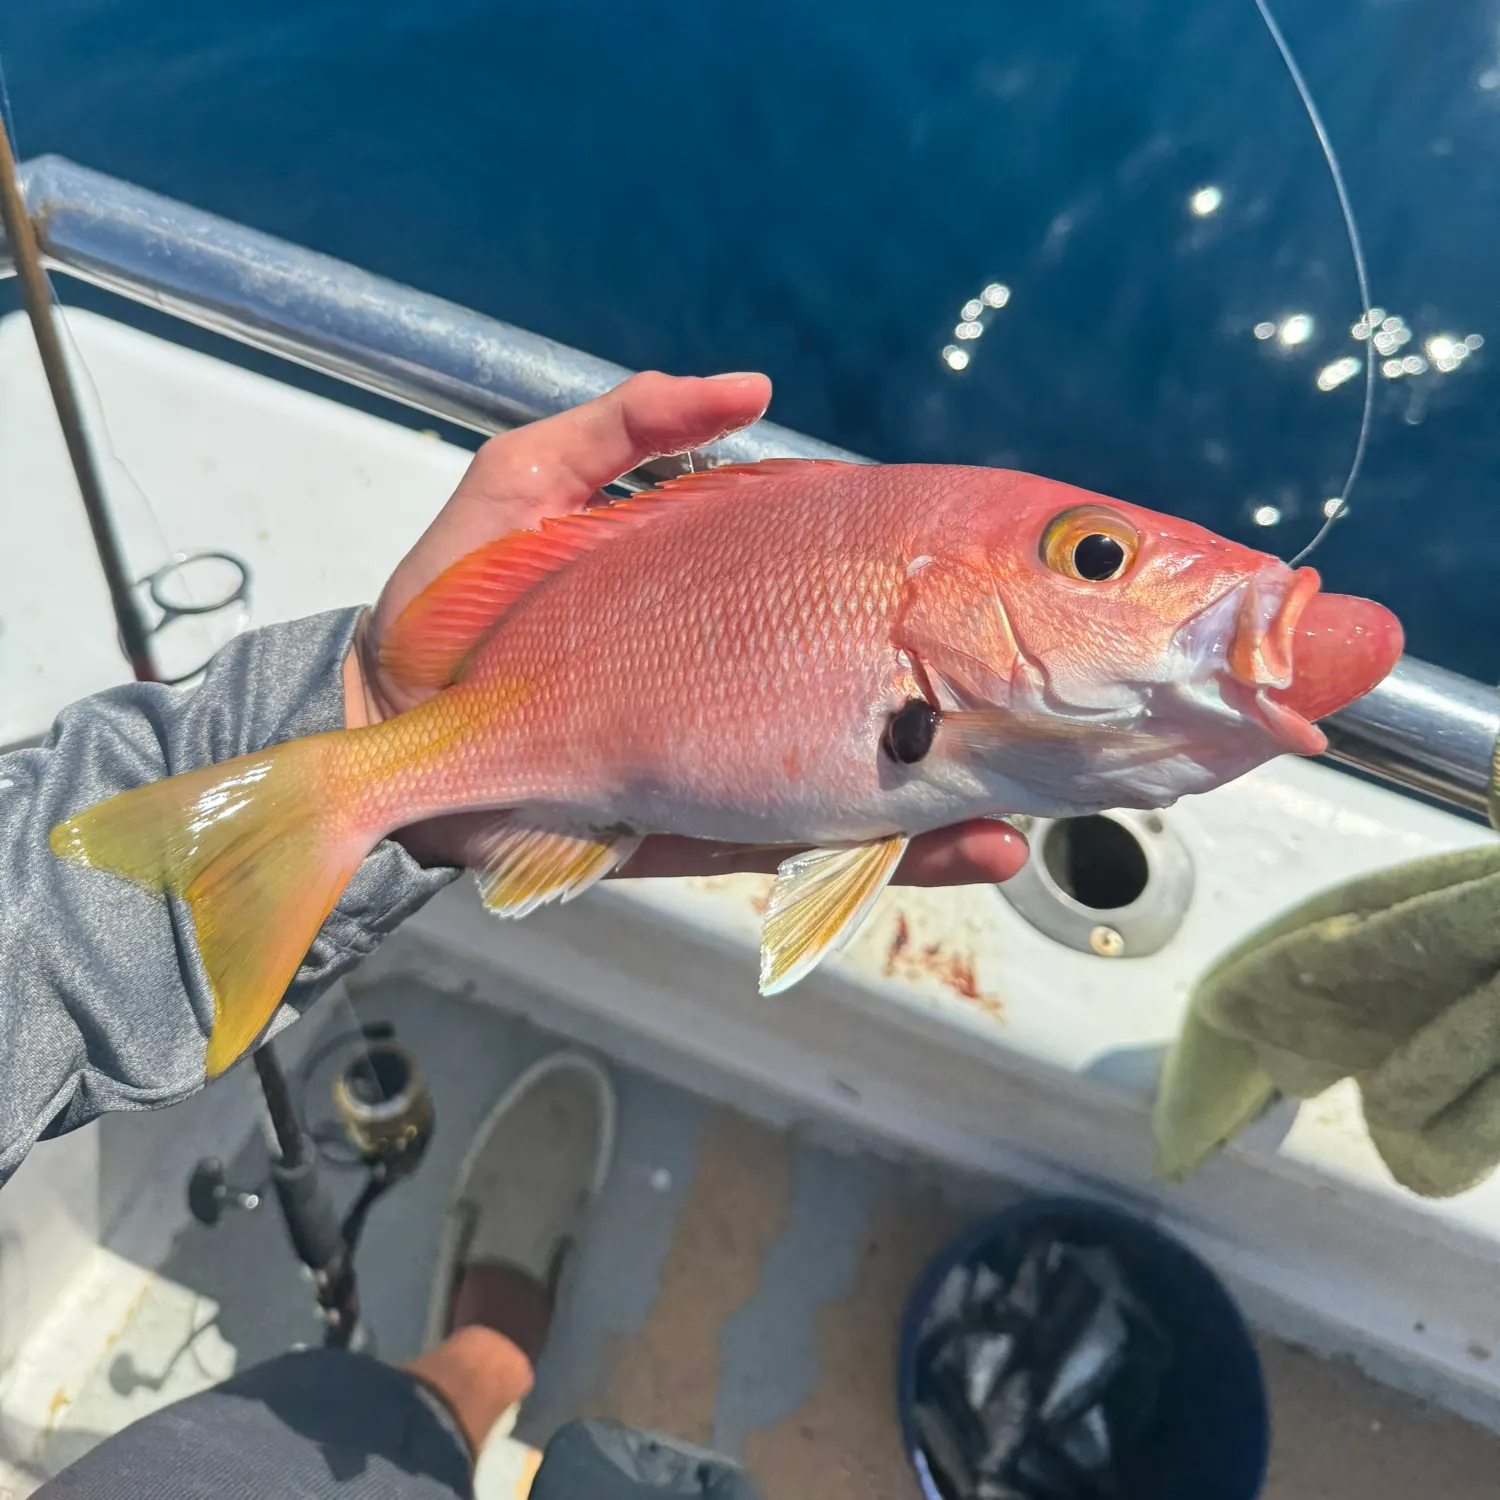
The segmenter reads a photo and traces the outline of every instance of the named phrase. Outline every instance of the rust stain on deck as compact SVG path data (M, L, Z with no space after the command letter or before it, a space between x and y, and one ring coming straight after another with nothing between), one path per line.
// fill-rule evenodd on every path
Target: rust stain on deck
M896 926L888 950L884 970L886 977L895 976L898 962L909 945L910 939L909 923L904 913L898 912L896 916Z
M915 946L912 941L911 925L905 912L898 911L895 916L895 927L887 949L883 971L885 977L911 980L923 976L935 978L961 999L975 1004L999 1020L1004 1017L1004 1005L1000 997L981 989L978 981L974 956L970 953L948 949L941 941Z

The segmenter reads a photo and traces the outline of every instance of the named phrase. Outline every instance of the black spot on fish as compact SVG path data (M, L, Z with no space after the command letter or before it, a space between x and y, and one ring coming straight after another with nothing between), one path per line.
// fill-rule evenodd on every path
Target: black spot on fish
M911 699L891 716L882 741L882 746L891 759L900 764L913 764L922 760L930 751L940 717L939 711L923 700Z

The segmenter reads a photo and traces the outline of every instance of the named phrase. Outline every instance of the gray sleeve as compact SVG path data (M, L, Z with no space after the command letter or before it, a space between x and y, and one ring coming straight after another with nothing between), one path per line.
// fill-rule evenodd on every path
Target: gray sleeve
M247 633L223 648L194 686L129 685L94 696L63 710L45 744L0 756L0 1179L8 1178L39 1136L66 1133L105 1112L170 1104L201 1088L213 1005L185 904L53 857L47 837L58 821L123 789L344 724L343 664L361 611L348 609ZM426 869L389 839L368 856L326 922L287 994L277 1022L284 1025L459 872L451 868Z

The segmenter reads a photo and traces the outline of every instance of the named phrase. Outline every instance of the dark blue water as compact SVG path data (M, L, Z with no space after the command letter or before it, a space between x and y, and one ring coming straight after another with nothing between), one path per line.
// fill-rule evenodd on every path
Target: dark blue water
M13 0L0 14L0 37L23 156L51 150L637 367L768 370L779 421L881 458L1020 466L1199 520L1287 555L1303 544L1343 481L1360 412L1361 378L1320 391L1317 371L1365 349L1349 335L1360 308L1334 192L1303 110L1250 0L939 0L764 0L752 7L719 0L375 0ZM1493 681L1500 673L1500 441L1500 11L1494 0L1279 0L1278 11L1339 147L1366 241L1375 301L1412 331L1393 357L1428 357L1432 336L1478 334L1490 342L1453 369L1381 378L1366 476L1317 561L1331 586L1373 594L1400 610L1415 652ZM1011 291L977 340L954 342L961 307L993 281ZM1290 346L1252 330L1309 314L1311 337ZM1210 184L1223 196L1214 213L1194 214L1190 196ZM951 343L972 357L956 372L941 357Z

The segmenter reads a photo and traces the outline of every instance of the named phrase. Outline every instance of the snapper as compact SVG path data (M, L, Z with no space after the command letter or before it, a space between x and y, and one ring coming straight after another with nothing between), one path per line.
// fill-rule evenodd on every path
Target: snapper
M773 460L680 477L646 493L508 535L459 560L412 602L385 635L382 664L403 682L443 690L385 723L301 739L117 795L63 822L51 834L56 855L177 895L188 903L217 1009L205 1066L218 1074L256 1040L352 873L379 840L405 825L455 811L487 816L477 877L484 903L504 917L574 897L624 862L649 833L798 848L781 866L764 920L760 988L767 994L791 986L858 929L914 835L975 817L1161 807L1223 783L1282 753L1318 754L1326 744L1314 721L1375 687L1400 657L1403 633L1393 615L1372 601L1320 593L1318 576L1179 520L1028 474L972 467Z

